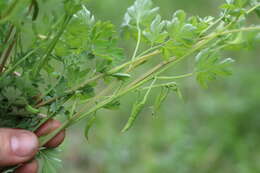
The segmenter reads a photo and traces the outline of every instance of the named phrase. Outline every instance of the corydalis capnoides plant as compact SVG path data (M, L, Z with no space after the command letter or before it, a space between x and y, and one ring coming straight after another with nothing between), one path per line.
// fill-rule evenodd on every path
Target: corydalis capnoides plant
M84 0L56 0L52 1L34 0L21 1L17 0L5 0L0 3L0 87L1 112L0 117L0 127L24 128L33 131L51 118L59 116L63 118L63 126L52 133L39 139L42 146L63 129L67 128L81 121L86 121L85 133L87 138L89 130L95 121L96 112L102 108L113 109L119 106L121 97L132 92L138 91L139 95L135 102L129 119L123 128L123 132L129 130L144 107L153 89L157 88L161 89L153 105L153 113L156 114L161 105L171 91L176 92L181 95L176 79L180 79L194 76L202 87L207 87L209 82L220 76L230 75L229 65L234 61L230 58L222 58L221 53L226 50L236 48L237 50L251 46L260 40L260 26L246 23L248 17L254 13L260 16L260 2L256 0L227 0L221 7L220 15L216 18L210 16L202 18L195 16L188 17L184 11L179 10L173 14L172 18L166 20L159 15L159 8L154 6L151 0L138 0L127 10L119 32L117 27L110 22L97 20L86 8L87 4ZM42 164L41 172L55 172L56 159L55 151L42 148L38 155L38 157ZM194 59L194 70L183 75L163 76L165 71L177 65L189 57ZM125 50L119 46L119 41L127 41L128 38L135 38L136 44L129 59ZM148 69L144 68L145 72L138 75L132 75L138 67L150 62L152 67ZM160 63L154 63L153 58L160 58Z

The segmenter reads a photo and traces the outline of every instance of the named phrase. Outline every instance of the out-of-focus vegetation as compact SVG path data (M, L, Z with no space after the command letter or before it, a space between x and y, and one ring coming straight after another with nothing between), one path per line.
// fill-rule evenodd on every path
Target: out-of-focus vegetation
M156 117L152 117L149 107L144 111L132 129L125 134L119 133L131 109L127 103L132 101L136 98L128 96L124 98L123 104L119 111L102 111L98 113L98 120L91 132L89 142L82 141L81 133L83 126L74 127L73 131L68 134L68 139L65 144L65 148L63 156L65 161L60 172L79 173L162 173L260 173L260 122L259 109L260 103L259 48L256 53L245 49L243 53L227 52L236 60L233 76L211 83L208 89L201 89L194 80L188 79L181 81L185 100L181 100L173 93ZM217 7L223 1L215 0L198 0L194 1L186 0L158 0L154 2L161 7L161 11L166 17L178 9L183 9L191 14L212 15L218 13ZM134 0L114 0L94 1L89 2L88 8L101 20L110 20L117 24L121 23L125 10ZM181 69L171 73L181 73ZM187 68L190 64L183 64Z

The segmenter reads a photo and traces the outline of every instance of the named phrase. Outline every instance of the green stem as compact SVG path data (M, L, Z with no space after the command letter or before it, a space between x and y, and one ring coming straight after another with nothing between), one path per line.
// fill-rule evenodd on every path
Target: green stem
M129 92L133 91L134 90L140 86L147 82L153 78L153 76L156 76L162 73L167 70L172 66L176 64L181 61L188 56L189 56L200 49L219 35L220 34L214 34L209 37L206 38L206 40L203 40L196 44L193 49L192 49L186 54L178 59L175 57L170 58L168 61L163 62L159 64L153 68L136 80L131 83L127 86L120 92L116 95L107 99L102 102L101 102L87 112L83 114L78 117L73 117L75 118L74 122L77 122L85 118L90 114L97 111L99 109L103 107L107 104L115 100Z
M257 4L247 11L247 14L249 14L254 11L258 8L260 7L260 3Z
M0 16L0 23L5 22L7 19L12 13L19 2L19 0L15 0L12 4L11 6L10 4L10 6L2 16Z
M3 71L5 66L8 61L8 59L11 55L13 49L16 43L16 40L14 35L14 38L6 50L4 51L3 56L4 57L1 57L0 72L1 74Z
M67 15L65 15L63 23L61 27L61 28L56 36L52 41L47 49L46 53L41 57L39 61L40 61L35 67L33 71L33 75L32 73L33 78L37 78L38 75L40 71L44 66L48 60L51 54L54 49L60 38L64 32L72 17L73 16Z
M1 79L3 79L10 74L14 72L17 67L26 60L35 52L39 49L35 49L29 52L23 57L15 64L10 68L6 70L2 77L0 79L1 82Z
M39 146L42 147L57 135L62 131L68 127L70 125L71 121L72 120L68 120L62 124L63 125L51 133L45 136L39 138L40 144Z
M180 79L193 76L194 73L187 73L187 74L175 76L158 76L157 79L162 80L167 80Z
M131 59L133 62L135 60L140 46L141 41L142 31L140 27L139 23L137 20L137 25L138 35L137 42L133 55ZM132 68L132 66L131 64L129 68Z
M88 116L90 114L96 111L101 108L105 105L112 101L113 101L118 98L129 92L134 90L145 83L152 79L152 77L162 73L167 70L172 66L181 61L188 56L189 56L200 49L204 46L209 42L216 38L217 36L229 33L230 32L226 31L224 32L213 34L211 34L210 37L206 37L206 39L201 41L197 44L195 45L193 49L192 49L186 54L178 59L174 57L171 58L167 61L163 62L159 64L149 71L142 76L141 77L130 84L122 91L117 95L106 100L105 100L87 112L83 114L78 118L77 117L76 122L81 120ZM236 32L241 32L238 30L231 30L229 31ZM242 30L247 31L252 30L252 28L250 29L245 29L245 28Z
M253 27L248 27L244 28L236 29L231 30L222 32L216 35L224 35L233 33L242 32L249 31L253 31L260 30L260 26L251 26Z
M167 83L160 84L154 85L153 84L152 89L156 88L167 87L168 85L168 87L172 86L176 86L178 84L174 82L169 82ZM140 88L140 90L147 90L151 87L142 87L144 88Z
M201 32L199 36L202 36L206 33L213 27L221 21L224 17L224 14L223 16L219 18L207 28L203 31Z
M183 60L185 58L191 55L202 48L208 43L217 37L221 35L223 35L231 33L239 32L243 31L260 30L260 27L250 27L246 28L238 29L226 31L211 34L208 36L203 38L203 40L199 41L190 51L183 56L179 58L173 57L168 60L161 63L157 65L140 77L139 78L128 85L121 91L115 95L106 99L99 103L88 111L80 115L74 116L72 117L74 118L69 121L65 122L65 124L54 133L58 134L61 131L70 126L80 121L81 120L86 118L91 114L95 112L109 103L117 99L130 92L135 90L142 85L149 81L155 76L157 76L167 70L172 66Z
M56 114L52 114L51 116L44 118L37 124L38 125L34 127L31 131L34 132L38 129L49 120L53 118L55 115Z
M160 52L159 50L155 50L155 51L149 54L139 58L137 61L130 61L125 63L120 66L116 67L108 72L108 74L112 74L115 73L128 66L132 66L132 64L133 64L137 63L138 65L142 63L148 59L150 57L159 54ZM211 38L215 38L216 36L223 35L236 32L246 31L255 30L259 30L259 27L247 27L249 28L244 28L236 30L225 31L220 33L216 33L212 34L207 37L204 37L202 41L206 39L212 40L211 39ZM107 74L100 74L86 81L79 86L72 89L66 92L67 93L72 93L77 90L84 87L86 85L90 83L100 79L106 75ZM55 98L47 102L47 104L52 102L53 101L57 99ZM220 19L216 21L216 23L219 22ZM134 67L130 68L132 69ZM44 103L43 105L45 105Z
M58 79L57 80L55 84L48 90L37 99L39 100L35 102L38 103L40 101L46 96L53 90L55 89L58 84L59 84L63 77L63 75L65 71L65 67L63 67L63 69L62 73Z
M68 95L74 92L83 88L90 83L94 82L106 76L107 75L111 75L131 65L132 64L134 64L130 70L132 70L134 66L135 67L143 63L149 59L150 58L161 53L159 50L156 50L152 52L137 59L132 62L133 61L129 61L110 70L106 73L99 74L87 80L78 86L75 87L66 91L64 95L57 97L52 98L35 106L37 108L47 105L53 102L61 97Z

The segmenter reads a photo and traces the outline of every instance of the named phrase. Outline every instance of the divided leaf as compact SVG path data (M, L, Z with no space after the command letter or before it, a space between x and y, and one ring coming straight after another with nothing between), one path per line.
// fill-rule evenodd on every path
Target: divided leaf
M143 34L151 43L152 44L156 44L164 42L168 35L168 33L164 30L166 25L166 22L162 20L160 15L157 15L152 22L150 27L148 31L144 31Z
M40 151L37 156L37 159L39 163L40 168L39 169L39 173L58 173L59 167L60 169L62 165L61 164L62 161L59 159L60 151L61 153L60 149L56 149L58 148L54 149L45 149Z
M134 27L137 25L145 25L150 23L150 22L154 17L159 9L158 7L153 8L153 4L151 0L136 0L134 4L130 7L128 8L124 18L124 21L122 25L124 27Z
M234 60L230 58L227 58L223 60L222 61L218 53L213 50L207 49L203 49L196 57L196 68L197 80L201 86L205 87L206 89L208 86L208 82L214 80L219 76L227 76L232 74L232 73L229 69L229 65L234 62Z

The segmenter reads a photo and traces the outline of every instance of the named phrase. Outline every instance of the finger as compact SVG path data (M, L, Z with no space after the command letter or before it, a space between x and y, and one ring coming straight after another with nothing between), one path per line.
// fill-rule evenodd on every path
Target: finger
M25 162L33 158L36 153L37 153L39 144L38 140L36 135L28 131L24 130L14 129L0 128L0 167L6 166L17 165L17 164Z
M37 173L38 169L38 162L35 160L34 160L30 162L25 164L16 170L15 173Z
M44 136L50 133L61 126L62 124L57 120L50 120L48 121L44 124L35 132L37 136ZM64 130L58 134L45 145L46 147L51 148L57 147L59 145L64 141L65 136L65 132Z

